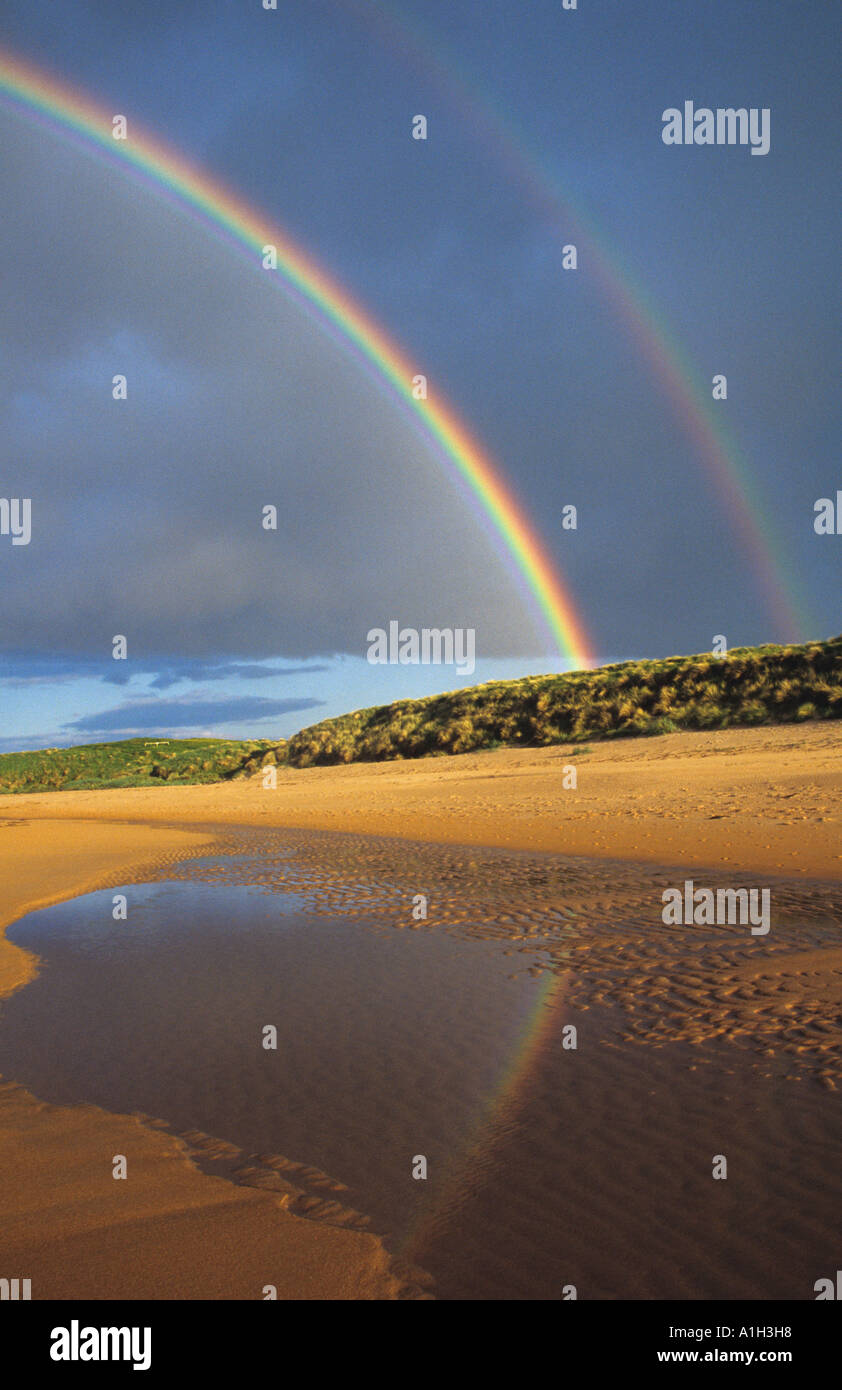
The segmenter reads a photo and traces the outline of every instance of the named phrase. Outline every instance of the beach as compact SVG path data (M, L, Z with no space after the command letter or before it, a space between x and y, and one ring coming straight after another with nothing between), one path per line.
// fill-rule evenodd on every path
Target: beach
M613 1114L613 1126L646 1169L645 1097L657 1086L673 1097L657 1160L667 1170L682 1152L682 1115L715 1105L690 1051L711 1046L735 1063L732 1132L739 1133L758 1059L795 1095L792 1124L814 1137L821 1101L837 1084L841 953L827 924L839 908L842 741L831 723L596 743L584 748L513 749L411 762L297 770L279 768L274 789L258 776L221 784L14 796L0 803L1 928L30 911L108 886L191 876L196 856L233 854L248 845L267 862L288 830L300 864L319 877L323 913L379 908L395 928L416 926L381 886L422 883L432 906L423 930L457 930L503 946L523 970L569 972L571 1018L622 1018L620 1030L582 1062L576 1085L583 1094L608 1096L606 1061L617 1052L629 1107ZM270 1284L280 1298L379 1299L430 1297L422 1239L401 1259L347 1211L330 1176L276 1164L273 1184L232 1163L214 1176L213 1136L187 1140L154 1121L83 1105L48 1105L5 1076L0 1091L0 1197L4 1274L33 1279L33 1298L259 1298ZM751 939L679 943L646 930L646 916L664 885L689 877L700 883L770 882L784 918L765 955L751 958ZM0 996L10 996L37 976L38 960L4 939L0 943ZM593 1126L589 1186L610 1166L603 1129ZM659 1296L656 1283L621 1277L616 1296ZM131 1182L112 1181L112 1156L131 1154ZM547 929L567 908L580 920L575 934ZM634 1224L605 1191L605 1219ZM806 1164L799 1175L805 1197L823 1178ZM280 892L285 873L266 868L266 888ZM763 1150L754 1146L751 1170L763 1169ZM225 1248L224 1268L209 1255ZM319 1190L331 1200L301 1200Z
M842 739L837 726L832 721L802 725L676 733L653 738L625 739L542 749L507 749L448 757L298 770L278 768L276 790L265 790L259 777L219 784L17 795L2 805L3 817L50 821L77 819L184 827L221 824L272 825L352 831L450 843L476 844L684 866L730 864L764 873L791 872L819 878L842 878L842 855L838 841ZM576 790L562 787L564 767L577 770Z

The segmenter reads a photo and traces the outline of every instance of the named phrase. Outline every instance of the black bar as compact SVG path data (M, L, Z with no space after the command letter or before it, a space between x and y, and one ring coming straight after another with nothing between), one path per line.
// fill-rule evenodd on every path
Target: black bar
M511 1358L520 1368L519 1379L549 1372L561 1378L639 1373L737 1367L754 1373L785 1369L802 1383L811 1372L833 1377L842 1322L836 1302L596 1302L484 1303L427 1301L417 1304L154 1302L8 1302L0 1304L0 1322L5 1370L19 1360L25 1376L46 1374L58 1383L72 1376L133 1375L133 1360L53 1360L50 1349L73 1351L72 1343L54 1330L78 1328L75 1348L95 1349L101 1328L150 1329L148 1344L141 1335L135 1346L152 1354L139 1385L158 1374L233 1376L237 1385L265 1382L269 1371L281 1381L322 1380L333 1362L343 1376L366 1374L361 1362L393 1383L428 1373L437 1379L460 1363L471 1370L471 1380L486 1361L499 1373ZM84 1332L96 1328L96 1339Z

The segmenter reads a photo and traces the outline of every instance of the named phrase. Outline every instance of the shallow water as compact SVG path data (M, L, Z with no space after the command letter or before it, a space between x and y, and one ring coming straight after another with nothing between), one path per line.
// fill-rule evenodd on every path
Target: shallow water
M0 1070L51 1102L90 1101L113 1111L137 1111L166 1119L177 1132L199 1129L252 1153L273 1152L320 1168L349 1187L345 1200L372 1217L375 1230L399 1239L423 1209L432 1186L411 1177L412 1157L424 1154L433 1173L451 1156L455 1137L469 1129L482 1097L491 1091L539 992L539 982L525 974L515 979L500 946L421 930L399 932L365 921L331 920L308 911L298 894L280 897L252 888L183 883L126 886L93 894L31 915L9 934L44 959L40 975L28 988L4 1004L0 1016ZM113 921L112 901L115 890L128 898L127 921ZM263 1048L265 1025L277 1028L277 1050Z
M243 885L247 860L196 861L198 879L112 888L29 915L8 936L42 958L39 978L0 1006L0 1071L49 1102L93 1102L109 1110L158 1116L180 1134L198 1130L252 1155L278 1155L320 1170L341 1185L340 1204L364 1215L393 1252L413 1258L432 1274L440 1298L557 1298L573 1283L580 1297L811 1298L812 1283L836 1257L831 1213L838 1201L839 1106L815 1085L789 1082L771 1061L763 1074L725 1041L652 1047L624 1041L622 1010L573 1006L566 976L528 974L541 957L539 939L518 955L505 940L483 940L427 924L401 931L382 909L347 916L315 909L309 893ZM729 1154L729 1182L711 1181L711 1156ZM128 898L128 919L114 921L111 902L116 891ZM427 1158L427 1180L411 1177L416 1155ZM262 1046L266 1024L277 1028L277 1050ZM579 1030L576 1050L563 1045L571 1023Z

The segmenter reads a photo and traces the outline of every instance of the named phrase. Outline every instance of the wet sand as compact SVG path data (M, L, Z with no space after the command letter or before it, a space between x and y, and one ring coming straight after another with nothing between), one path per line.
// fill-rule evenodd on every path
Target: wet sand
M111 1114L92 1105L64 1107L45 1104L8 1078L0 1082L0 1246L4 1277L31 1278L33 1299L260 1299L270 1283L282 1299L390 1299L416 1295L416 1288L396 1275L380 1241L369 1233L290 1214L285 1209L302 1194L295 1175L280 1197L200 1171L194 1158L203 1141L193 1145L133 1116ZM198 853L208 836L179 830L87 822L28 824L6 820L0 824L0 869L3 885L3 927L29 910L132 877L136 881L168 871L181 858ZM2 939L0 961L2 992L6 996L35 975L38 964L32 955ZM127 1155L131 1179L120 1183L111 1176L113 1155Z
M455 929L510 936L514 965L566 979L573 1005L594 1017L609 1009L616 1038L601 1035L590 1061L602 1076L576 1071L581 1101L602 1095L618 1143L606 1149L605 1130L590 1127L591 1148L578 1156L593 1191L621 1153L648 1153L642 1093L670 1095L676 1117L658 1134L659 1164L677 1175L669 1203L688 1203L682 1114L691 1113L699 1078L686 1050L696 1048L736 1076L731 1125L751 1139L753 1088L764 1064L768 1083L790 1087L792 1127L806 1136L800 1179L807 1189L825 1181L824 1170L806 1158L828 1148L814 1095L830 1101L839 1077L839 907L842 740L833 726L680 735L576 749L511 750L415 763L279 772L277 789L264 789L260 777L221 785L19 796L0 802L1 925L5 926L31 908L99 887L190 873L190 855L240 847L234 827L303 827L296 853L321 879L326 912L389 904L393 926L410 928L406 892L431 892L430 929ZM291 1199L201 1171L185 1141L137 1119L84 1107L50 1107L9 1084L0 1093L0 1215L10 1276L34 1277L34 1297L231 1297L231 1270L221 1278L206 1253L222 1245L232 1253L237 1297L259 1297L263 1283L276 1283L281 1297L418 1297L425 1285L391 1264L381 1240L367 1232L285 1212ZM703 883L775 882L787 927L752 957L755 942L713 932L684 937L648 927L654 893L686 872ZM5 940L0 943L0 991L9 993L31 978L37 963ZM658 1280L630 1276L612 1289L587 1269L594 1296L657 1297ZM617 1243L635 1245L635 1221L615 1195L604 1209ZM547 913L580 912L580 931L565 931L541 953ZM577 857L547 889L545 870L528 859L538 850ZM134 1184L113 1183L109 1159L130 1149L136 1156ZM715 1256L706 1282L675 1290L683 1298L718 1296ZM520 872L501 877L493 846L522 851ZM775 1241L770 1210L769 1258L797 1260L797 1250ZM751 1171L760 1179L765 1155L756 1125ZM499 1174L473 1201L503 1200ZM452 1218L465 1223L464 1256L470 1267L470 1207ZM562 789L562 766L577 766L578 788ZM423 1265L430 1239L424 1234L408 1252ZM517 1217L528 1226L541 1216L529 1202ZM529 1296L513 1270L511 1296ZM668 1243L669 1210L656 1240ZM479 1275L475 1296L492 1296ZM638 1210L650 1200L638 1182ZM765 1140L774 1143L777 1108ZM731 1216L720 1214L724 1242ZM579 1234L583 1261L591 1243ZM780 1200L799 1203L779 1185Z
M831 1091L840 1079L838 956L826 897L818 913L803 883L775 882L774 945L745 941L744 928L693 933L693 948L652 918L653 884L618 864L610 875L614 912L607 921L592 870L580 860L400 843L359 837L252 831L236 835L238 853L170 865L165 882L125 887L130 915L115 928L109 889L32 915L12 929L42 960L41 976L6 1005L0 1018L0 1064L48 1102L93 1101L107 1109L163 1116L204 1170L290 1196L290 1179L300 1188L289 1209L358 1227L367 1219L395 1255L422 1263L439 1298L554 1299L572 1282L582 1298L804 1298L835 1257L842 1113ZM422 882L430 897L427 922L412 919L410 888ZM826 988L837 982L835 1001L808 992L827 952ZM411 1181L411 1158L422 1152L429 1166L425 1182ZM277 1048L267 1053L259 1041L266 1021L277 1024ZM715 1154L728 1158L728 1180L712 1180ZM577 1048L564 1047L569 1027L577 1029Z

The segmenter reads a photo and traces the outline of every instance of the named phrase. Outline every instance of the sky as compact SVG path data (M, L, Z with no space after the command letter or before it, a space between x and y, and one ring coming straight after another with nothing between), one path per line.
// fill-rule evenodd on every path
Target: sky
M842 487L838 450L838 218L833 171L839 167L835 7L765 0L561 4L559 0L278 0L202 0L115 6L111 0L3 0L0 49L26 60L167 144L277 225L344 287L448 401L519 501L572 601L597 662L709 650L720 634L730 646L837 635L842 537L815 534L815 502ZM146 181L0 97L0 498L31 498L30 544L0 534L0 752L134 736L276 737L347 710L500 677L569 668L505 546L412 413L301 300ZM769 109L770 147L758 157L746 145L670 146L662 140L664 110L706 106ZM476 666L370 664L367 633L390 625L474 630ZM278 507L277 531L262 528L264 506ZM713 401L712 380L725 374L728 399ZM127 399L111 398L116 373L127 377ZM577 269L563 268L563 246L577 245ZM412 139L415 115L427 117L427 139ZM113 660L114 636L126 636L127 660Z

